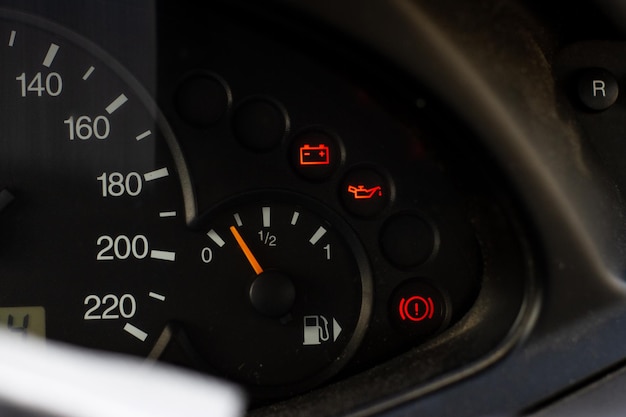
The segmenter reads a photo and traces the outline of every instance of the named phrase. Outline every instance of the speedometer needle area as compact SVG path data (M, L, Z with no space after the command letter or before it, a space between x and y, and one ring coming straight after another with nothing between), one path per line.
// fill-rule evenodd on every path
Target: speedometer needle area
M240 248L243 252L254 271L258 275L263 274L263 269L250 249L239 232L238 231L235 226L231 226L230 229L231 232L235 238Z

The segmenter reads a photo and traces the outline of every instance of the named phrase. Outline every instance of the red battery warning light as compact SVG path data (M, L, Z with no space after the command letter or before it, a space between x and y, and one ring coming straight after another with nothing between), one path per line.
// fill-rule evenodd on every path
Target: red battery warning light
M330 165L330 151L329 146L322 144L316 146L312 146L308 144L305 144L299 148L300 159L299 162L301 166L324 165Z

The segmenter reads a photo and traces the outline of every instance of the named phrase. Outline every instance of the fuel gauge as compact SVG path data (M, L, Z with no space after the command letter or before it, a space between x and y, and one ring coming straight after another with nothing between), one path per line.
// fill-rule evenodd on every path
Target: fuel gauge
M252 194L225 204L205 215L201 228L205 236L205 246L198 249L204 268L203 287L194 292L195 315L182 323L194 348L220 373L251 386L253 392L262 393L270 386L275 393L280 385L293 392L313 385L337 372L353 354L363 336L370 314L372 294L371 274L363 248L348 226L334 213L317 202L291 193L270 192Z

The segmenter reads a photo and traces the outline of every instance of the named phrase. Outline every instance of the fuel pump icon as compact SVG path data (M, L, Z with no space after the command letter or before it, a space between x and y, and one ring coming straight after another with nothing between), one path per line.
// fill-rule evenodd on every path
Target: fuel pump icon
M328 341L330 337L328 325L328 320L324 316L318 315L313 315L309 316L304 316L304 328L303 337L304 335L303 345L318 345L323 342Z

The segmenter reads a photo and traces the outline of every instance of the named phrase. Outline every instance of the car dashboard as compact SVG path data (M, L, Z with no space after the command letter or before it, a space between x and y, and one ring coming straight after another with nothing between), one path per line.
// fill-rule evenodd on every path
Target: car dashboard
M0 7L0 326L23 341L40 340L97 355L113 354L234 383L244 392L250 416L551 415L613 411L625 406L612 394L621 386L624 304L624 171L621 166L623 105L619 90L626 69L620 58L623 46L618 6L597 2L562 14L560 6L518 1L459 2L368 1L228 1L194 2L140 1L1 1Z

